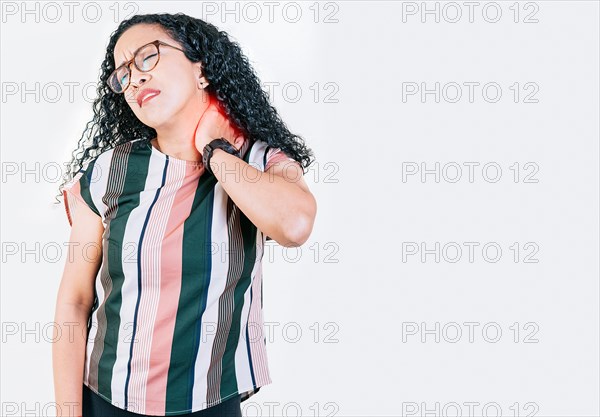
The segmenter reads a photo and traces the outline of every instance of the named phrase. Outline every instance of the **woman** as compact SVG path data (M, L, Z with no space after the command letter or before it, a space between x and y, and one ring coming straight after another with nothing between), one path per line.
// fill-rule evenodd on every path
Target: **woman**
M302 177L313 156L300 137L290 133L269 101L241 48L211 24L182 14L136 15L121 23L110 39L102 68L93 121L87 126L88 144L80 140L80 156L70 161L77 169L62 191L71 230L72 254L65 266L57 297L53 357L55 392L59 415L96 416L176 415L187 416L241 415L240 404L270 382L262 313L262 257L265 240L272 239L284 246L298 246L307 241L315 220L316 202Z

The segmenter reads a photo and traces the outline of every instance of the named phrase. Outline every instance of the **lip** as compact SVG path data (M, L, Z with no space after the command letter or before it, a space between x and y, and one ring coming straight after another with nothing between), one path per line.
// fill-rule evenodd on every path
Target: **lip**
M149 100L155 97L160 94L160 90L150 89L151 88L147 88L140 91L136 99L139 106L141 107L144 102ZM145 98L148 97L147 99Z

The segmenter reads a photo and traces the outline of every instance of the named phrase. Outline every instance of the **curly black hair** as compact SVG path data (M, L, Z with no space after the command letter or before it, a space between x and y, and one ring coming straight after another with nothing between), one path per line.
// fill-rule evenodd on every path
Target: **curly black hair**
M204 75L209 84L204 90L216 99L227 115L245 137L252 141L259 139L271 146L279 148L299 163L305 170L314 160L314 156L301 137L290 132L274 107L270 104L268 93L261 88L259 79L238 44L230 39L226 32L205 21L180 13L172 14L163 13L136 15L121 22L110 38L102 65L100 79L97 88L97 96L93 104L94 118L88 122L70 162L59 189L60 196L65 185L88 162L103 152L123 143L137 139L149 141L156 136L156 131L139 120L131 110L123 94L116 94L108 86L106 81L115 68L113 57L115 45L124 31L136 24L156 24L161 26L169 36L181 44L187 58L194 63L201 61Z

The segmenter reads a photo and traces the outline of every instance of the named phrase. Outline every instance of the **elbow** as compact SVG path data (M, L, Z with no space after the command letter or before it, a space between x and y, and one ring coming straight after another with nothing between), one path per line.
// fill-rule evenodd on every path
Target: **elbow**
M312 230L312 228L307 227L306 220L297 220L295 225L287 228L285 237L285 241L281 246L288 247L298 247L304 244L308 239Z
M312 197L313 204L312 204L310 209L304 213L296 216L292 219L291 224L286 227L286 243L282 246L289 247L297 247L303 245L309 238L312 232L313 227L316 215L316 203Z

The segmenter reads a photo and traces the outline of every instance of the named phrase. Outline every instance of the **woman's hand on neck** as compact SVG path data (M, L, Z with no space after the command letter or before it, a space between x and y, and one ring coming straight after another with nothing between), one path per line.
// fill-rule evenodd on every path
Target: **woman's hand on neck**
M215 98L211 98L209 106L203 114L197 124L194 136L195 140L195 146L198 152L202 153L205 146L213 140L219 138L223 138L233 145L238 151L243 144L245 139L241 133L229 119Z

